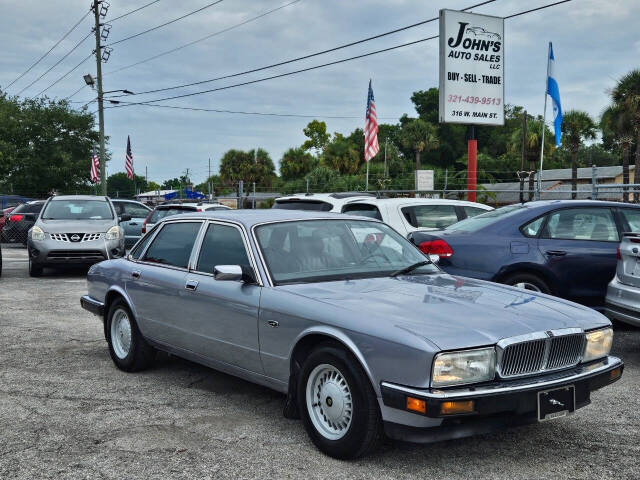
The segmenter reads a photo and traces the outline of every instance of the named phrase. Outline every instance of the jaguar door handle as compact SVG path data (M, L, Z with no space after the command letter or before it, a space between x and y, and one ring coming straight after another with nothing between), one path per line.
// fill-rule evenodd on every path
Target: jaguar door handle
M271 320L266 323L271 327L275 328L279 326L279 322L274 320Z
M185 285L185 289L189 290L194 291L196 290L199 283L197 280L187 280Z
M546 253L547 255L552 256L563 256L567 254L567 252L566 251L558 250L547 250Z
M131 277L134 279L139 279L141 275L141 272L137 270L131 272Z

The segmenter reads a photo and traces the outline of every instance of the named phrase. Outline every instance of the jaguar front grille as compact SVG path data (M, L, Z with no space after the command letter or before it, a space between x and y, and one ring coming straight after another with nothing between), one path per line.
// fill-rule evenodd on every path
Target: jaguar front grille
M539 338L522 341L509 341L509 339L499 342L498 369L500 376L505 378L529 375L571 367L577 365L581 360L584 348L585 336L582 331L560 334L553 332L540 333Z

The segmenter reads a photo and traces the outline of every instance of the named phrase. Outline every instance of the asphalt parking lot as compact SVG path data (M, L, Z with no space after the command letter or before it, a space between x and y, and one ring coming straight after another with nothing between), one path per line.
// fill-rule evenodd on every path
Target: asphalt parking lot
M58 479L101 478L137 479L174 478L390 478L640 478L640 330L617 324L613 353L625 359L626 369L621 381L592 395L592 404L570 417L499 433L427 446L387 442L372 456L348 463L323 456L309 441L300 422L282 418L283 395L180 359L161 355L153 369L129 375L116 369L110 360L99 320L80 308L79 297L86 291L85 271L48 272L40 280L28 277L25 249L3 248L4 265L0 288L0 479L54 478Z

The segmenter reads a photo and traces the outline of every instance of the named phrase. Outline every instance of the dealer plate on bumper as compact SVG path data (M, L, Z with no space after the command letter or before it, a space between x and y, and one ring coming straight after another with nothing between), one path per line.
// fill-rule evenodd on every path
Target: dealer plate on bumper
M574 385L570 385L554 389L538 392L538 420L541 421L562 417L574 412L575 408L575 389Z

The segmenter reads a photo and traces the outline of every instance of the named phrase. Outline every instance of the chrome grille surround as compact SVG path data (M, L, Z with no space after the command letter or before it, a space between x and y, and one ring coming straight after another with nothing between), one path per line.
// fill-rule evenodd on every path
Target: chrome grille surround
M87 233L81 234L83 233L76 234L68 233L50 233L50 237L52 240L64 242L71 242L70 237L74 235L80 236L80 240L72 240L75 242L81 242L92 241L100 239L102 234L100 233Z
M567 328L512 337L500 340L497 345L497 364L496 368L498 375L502 378L514 378L559 370L577 365L582 359L585 341L585 332L579 328Z

